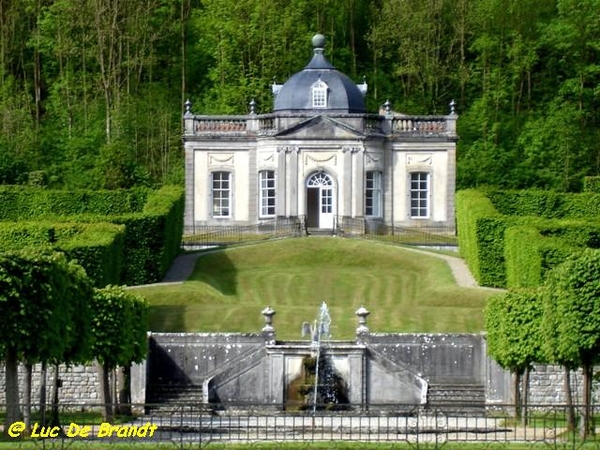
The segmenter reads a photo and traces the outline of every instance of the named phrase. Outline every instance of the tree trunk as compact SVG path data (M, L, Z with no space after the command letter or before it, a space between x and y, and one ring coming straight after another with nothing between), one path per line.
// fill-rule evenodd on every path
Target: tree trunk
M23 416L23 420L26 426L26 429L29 430L31 425L31 402L32 380L33 365L28 362L25 365L25 377L23 387L23 399L24 403Z
M18 364L17 353L14 348L9 348L6 350L5 363L5 389L6 407L5 430L11 424L20 420L21 414L19 404L18 368Z
M571 388L570 373L570 369L566 366L564 366L564 376L563 380L564 382L564 386L565 399L567 407L567 412L566 416L567 422L567 427L568 431L573 431L575 428L575 412L574 408Z
M531 368L527 367L524 372L522 379L522 394L521 398L522 404L522 423L525 427L528 423L528 400L529 388L530 372Z
M580 438L585 441L591 432L591 388L593 372L593 368L591 362L586 362L582 365L583 377L583 390L582 394L583 406L583 415L580 427Z
M126 367L122 367L117 370L117 377L118 399L119 404L118 413L125 415L131 415L131 406L130 383L130 375L131 365Z
M107 422L112 422L113 418L112 409L111 388L110 381L110 369L104 365L98 362L97 367L100 383L100 392L103 403L103 420Z
M60 426L60 421L58 408L59 398L60 379L59 378L59 365L55 363L54 368L52 387L52 410L51 425L56 426Z
M521 383L521 372L513 372L513 394L515 410L515 419L520 420L522 416L522 411L521 409L522 405L520 385Z
M41 365L40 378L40 395L39 400L40 422L42 425L46 425L46 413L47 391L47 364L44 360Z

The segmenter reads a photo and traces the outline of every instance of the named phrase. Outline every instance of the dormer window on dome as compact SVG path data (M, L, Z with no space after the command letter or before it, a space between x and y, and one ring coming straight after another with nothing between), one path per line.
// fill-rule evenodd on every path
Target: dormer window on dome
M313 108L327 108L327 98L328 88L327 84L319 79L319 80L312 85L312 104Z

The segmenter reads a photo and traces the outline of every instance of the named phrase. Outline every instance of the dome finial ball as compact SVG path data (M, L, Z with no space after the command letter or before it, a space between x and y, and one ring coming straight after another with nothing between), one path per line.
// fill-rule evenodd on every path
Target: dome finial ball
M312 39L312 44L314 48L323 48L325 44L325 36L321 34L316 34Z

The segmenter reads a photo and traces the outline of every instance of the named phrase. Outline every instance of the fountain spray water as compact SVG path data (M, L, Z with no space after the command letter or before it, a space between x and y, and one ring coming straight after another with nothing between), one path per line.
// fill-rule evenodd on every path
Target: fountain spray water
M311 345L316 358L315 377L313 395L312 402L313 400L313 417L316 411L318 400L319 369L321 348L321 341L324 337L327 341L331 337L330 333L331 319L326 302L322 302L317 319L315 321Z

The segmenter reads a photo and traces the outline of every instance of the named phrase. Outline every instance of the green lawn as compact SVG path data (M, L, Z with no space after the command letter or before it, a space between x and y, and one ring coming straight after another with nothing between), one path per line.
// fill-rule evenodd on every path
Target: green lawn
M487 289L457 287L447 264L440 259L393 245L365 240L324 237L286 239L233 248L200 257L193 275L182 285L160 286L137 288L136 292L147 297L151 305L150 330L172 332L181 331L220 332L229 331L258 332L264 324L260 311L269 304L277 311L274 323L279 339L299 339L302 321L313 321L323 300L328 304L332 321L332 339L352 339L357 322L354 311L363 304L371 311L368 322L372 332L480 332L483 328L483 308L486 300L493 292Z

